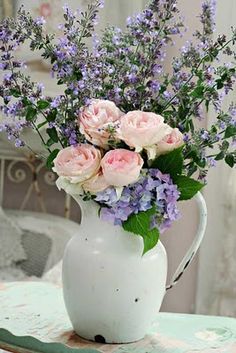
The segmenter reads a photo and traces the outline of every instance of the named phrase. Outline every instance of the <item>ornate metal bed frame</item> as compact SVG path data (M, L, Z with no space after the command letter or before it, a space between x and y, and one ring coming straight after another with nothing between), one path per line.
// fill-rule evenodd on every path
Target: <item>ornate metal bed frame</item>
M62 200L64 208L64 215L67 219L47 213L47 190L55 185L55 174L43 167L44 163L38 160L31 154L21 149L17 149L4 139L3 134L0 134L0 244L0 281L24 280L32 276L41 277L57 264L60 270L60 262L66 244L69 240L77 231L78 223L69 221L71 210L71 199L67 194L63 202L63 195ZM7 210L10 201L6 202L8 196L14 200L15 187L12 191L13 184L21 185L23 184L25 192L19 194L17 200L17 204L9 207L12 208L17 206L17 210ZM29 210L29 202L33 197L37 202L37 210L42 211L40 213ZM46 187L46 193L42 190Z
M36 159L34 155L26 153L22 153L19 149L15 149L10 143L3 139L0 133L0 207L3 207L5 183L7 179L11 182L16 184L20 184L24 182L29 174L31 175L31 183L27 187L27 191L22 201L20 206L20 210L24 210L31 196L34 194L37 200L40 211L46 213L47 211L45 203L44 196L42 192L38 177L40 172L43 172L43 181L46 185L50 186L54 186L55 182L55 175L52 171L44 170L44 163ZM65 196L65 217L70 218L71 203L71 199L69 196Z

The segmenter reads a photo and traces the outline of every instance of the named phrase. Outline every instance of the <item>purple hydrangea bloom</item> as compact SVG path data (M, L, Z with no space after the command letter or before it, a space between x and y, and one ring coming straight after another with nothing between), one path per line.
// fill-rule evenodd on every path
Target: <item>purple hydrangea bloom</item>
M156 208L156 215L150 221L150 228L157 227L162 232L168 228L173 222L179 218L179 212L177 206L177 201L179 197L179 192L176 185L174 185L169 175L163 174L158 169L150 169L135 183L128 186L124 187L120 197L118 197L115 187L110 187L103 191L98 193L95 199L102 207L100 215L102 219L111 222L115 225L120 225L132 215L147 211L154 207Z

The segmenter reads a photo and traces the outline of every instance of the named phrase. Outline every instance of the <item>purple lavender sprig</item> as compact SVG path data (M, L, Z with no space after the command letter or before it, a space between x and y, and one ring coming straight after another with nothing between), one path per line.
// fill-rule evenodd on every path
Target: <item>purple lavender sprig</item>
M163 115L169 126L177 127L184 133L189 142L184 150L185 166L185 173L190 174L198 171L200 177L207 174L208 168L222 157L232 167L236 161L234 146L236 132L229 119L217 118L229 114L222 109L223 98L234 88L236 71L235 54L232 46L236 39L236 31L232 30L232 36L228 39L223 34L214 41L212 37L214 30L215 0L204 0L199 18L202 25L202 30L194 33L193 42L190 38L182 48L178 57L173 60L173 75L165 75L163 64L168 46L173 44L175 35L183 35L184 25L179 13L176 0L153 0L141 13L127 19L127 27L125 31L112 27L107 27L100 39L93 35L101 1L95 0L84 13L75 13L66 6L64 8L64 23L60 26L64 35L57 40L53 35L46 34L43 28L45 22L40 18L35 19L22 8L15 19L6 19L0 24L1 56L0 68L3 72L3 79L0 86L1 110L7 117L1 129L8 132L10 140L15 138L18 146L24 145L20 135L23 127L31 127L37 131L49 155L55 156L55 143L64 147L84 141L77 124L78 112L94 98L111 99L125 112L136 109L150 111ZM16 59L15 50L24 43L29 43L31 50L40 50L42 57L51 61L53 75L59 85L64 85L61 94L57 97L46 97L40 87L24 74L24 64ZM195 118L203 119L204 111L212 106L215 110L216 122L207 132L210 138L202 140L203 132L196 127ZM228 63L220 65L218 59L222 52L228 57ZM217 154L208 154L207 149L218 145ZM88 38L92 38L94 45L92 51L87 44ZM218 126L218 119L227 124L223 130ZM44 136L45 129L48 137Z
M127 19L127 29L124 33L118 28L108 27L105 31L100 44L96 48L97 55L106 58L106 65L102 68L105 70L109 88L106 93L106 98L110 99L120 105L124 110L141 109L149 110L153 108L154 101L156 101L162 87L164 74L163 69L163 63L165 59L168 46L173 42L173 37L181 34L184 26L182 19L178 17L178 10L176 4L176 0L165 0L163 1L153 1L144 11L137 15Z

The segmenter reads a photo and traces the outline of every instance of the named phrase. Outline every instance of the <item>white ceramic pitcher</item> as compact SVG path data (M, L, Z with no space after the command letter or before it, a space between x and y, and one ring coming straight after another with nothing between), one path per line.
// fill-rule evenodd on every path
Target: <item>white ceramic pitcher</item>
M207 219L207 211L204 199L199 192L195 197L199 207L200 219L199 227L194 242L182 261L168 286L166 286L167 270L167 257L165 249L160 240L154 249L142 256L143 246L142 238L127 232L120 227L101 220L98 215L99 207L94 201L82 201L79 197L73 196L80 205L82 212L82 221L79 234L75 235L68 244L65 251L63 263L63 287L65 304L74 329L78 335L86 339L100 342L113 343L127 343L142 339L148 331L161 306L166 291L175 285L197 252L205 232Z

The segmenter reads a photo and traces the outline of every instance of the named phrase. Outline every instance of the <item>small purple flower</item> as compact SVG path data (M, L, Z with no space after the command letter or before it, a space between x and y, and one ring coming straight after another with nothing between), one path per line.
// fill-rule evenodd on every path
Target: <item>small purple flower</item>
M62 8L64 12L69 18L73 19L74 17L74 15L71 9L68 5L69 4L64 4Z
M120 44L120 40L119 36L115 35L112 40L113 44L118 45Z
M205 130L201 133L201 139L205 141L209 139L209 132Z
M211 157L209 157L207 158L207 162L209 166L210 167L216 167L217 163L215 159Z
M218 125L219 125L219 126L223 131L226 127L226 123L224 121L220 121Z
M172 95L172 93L168 91L164 91L163 94L163 96L167 99L171 99Z
M154 93L160 92L159 91L161 87L161 84L159 82L155 81L150 81L149 84L150 90Z
M58 96L52 100L51 104L50 104L52 108L56 108L59 107L62 102L62 96Z
M127 75L127 80L128 78L129 83L133 83L133 84L137 82L138 79L136 74L135 73L131 73Z
M100 0L99 7L100 8L104 8L105 2L105 0Z
M38 83L37 85L37 89L40 93L41 92L45 89L45 87L43 83Z
M189 134L185 133L183 139L185 143L189 142L190 141L190 137Z
M46 21L44 17L39 17L35 19L35 23L36 25L41 26L46 23Z
M21 139L17 138L15 141L15 146L18 148L23 147L25 145L23 141Z
M12 77L12 73L8 73L4 74L3 78L5 82L6 83L7 83L11 82L13 75Z
M0 70L7 70L9 68L9 64L5 62L0 62Z
M236 106L235 105L231 105L229 109L229 113L230 113L232 117L236 117Z
M65 29L64 28L64 23L63 25L62 23L58 25L58 29L61 30Z
M190 48L191 44L188 40L183 47L182 45L181 52L183 54L187 54Z
M236 147L236 138L235 136L232 140L231 146L234 148Z
M78 141L77 139L77 135L75 131L72 131L69 137L69 144L71 145L75 145L73 146L77 145Z
M161 74L163 70L163 66L159 64L155 64L152 68L152 71L153 75L160 74Z
M127 26L131 26L133 22L133 18L129 16L126 20L126 22Z

